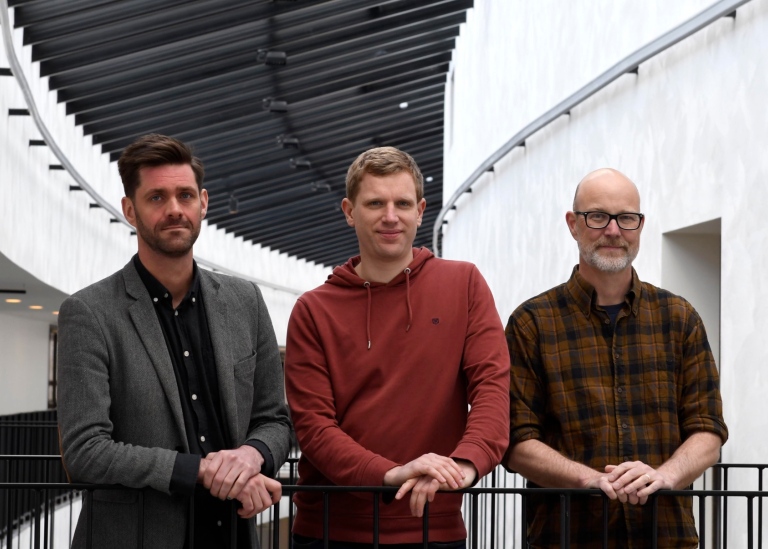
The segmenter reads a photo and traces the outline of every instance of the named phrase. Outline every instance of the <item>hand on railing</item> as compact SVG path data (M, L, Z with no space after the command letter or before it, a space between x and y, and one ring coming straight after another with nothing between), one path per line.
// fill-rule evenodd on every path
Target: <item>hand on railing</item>
M468 487L474 483L477 473L472 463L461 461L457 462L450 458L431 453L422 456L402 466L395 467L386 473L383 484L390 486L401 486L394 499L400 500L409 492L411 493L410 506L412 515L418 517L423 516L424 507L427 502L433 502L437 490L456 490Z
M232 500L236 499L242 503L242 507L237 511L240 518L250 518L278 502L282 495L282 484L260 473L264 460L260 452L251 446L245 445L235 449L210 453L201 461L197 479L215 498Z

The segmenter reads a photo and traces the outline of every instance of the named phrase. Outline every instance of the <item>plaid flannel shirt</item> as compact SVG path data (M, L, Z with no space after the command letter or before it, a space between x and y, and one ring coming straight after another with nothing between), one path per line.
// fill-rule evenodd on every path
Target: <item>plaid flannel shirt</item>
M633 268L633 282L614 324L597 302L595 289L580 275L576 266L569 281L523 303L512 313L506 331L511 360L511 421L510 446L528 439L539 439L568 458L603 472L605 465L637 460L656 468L668 459L689 435L701 431L716 433L724 442L729 435L722 414L718 372L700 317L685 299L640 280ZM609 506L609 547L650 547L652 505L638 506L612 501ZM659 547L696 547L697 538L692 511L692 497L659 497ZM571 501L571 547L602 547L603 513L602 498L586 496ZM559 547L559 498L538 497L528 499L529 538L532 547Z

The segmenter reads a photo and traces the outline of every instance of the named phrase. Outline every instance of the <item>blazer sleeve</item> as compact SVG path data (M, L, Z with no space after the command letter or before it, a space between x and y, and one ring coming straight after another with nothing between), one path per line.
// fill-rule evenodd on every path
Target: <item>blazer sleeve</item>
M105 484L119 484L135 488L150 487L168 494L177 451L155 447L144 447L115 441L112 436L114 427L110 416L111 398L110 376L111 360L108 338L90 306L78 297L70 297L61 305L59 317L58 361L58 415L62 439L62 454L65 467L72 481Z

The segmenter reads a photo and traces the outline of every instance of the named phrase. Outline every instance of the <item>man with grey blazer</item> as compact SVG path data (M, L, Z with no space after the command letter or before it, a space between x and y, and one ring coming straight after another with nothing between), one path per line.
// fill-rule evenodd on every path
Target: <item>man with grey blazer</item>
M257 547L254 521L250 519L279 500L282 486L273 477L288 455L291 427L284 401L282 366L271 320L257 285L198 269L191 251L207 209L208 195L202 187L204 167L183 142L156 133L141 138L126 148L117 163L126 193L121 205L127 220L137 229L138 252L121 271L74 294L61 306L59 320L59 416L64 464L72 481L121 485L142 490L96 490L91 501L93 547L137 547L140 534L145 548L178 548ZM74 547L85 546L88 500L75 532ZM239 520L231 511L235 504Z

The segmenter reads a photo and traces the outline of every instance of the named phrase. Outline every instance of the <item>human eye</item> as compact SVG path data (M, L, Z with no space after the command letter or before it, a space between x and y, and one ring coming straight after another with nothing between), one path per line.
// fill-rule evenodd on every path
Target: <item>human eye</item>
M638 214L628 213L618 215L618 220L620 223L629 225L630 224L637 223L638 219Z
M183 199L188 200L193 198L193 194L190 192L183 192L180 194L180 198Z
M586 215L590 221L596 223L602 223L606 222L608 218L608 214L604 212L590 212Z
M399 202L398 200L398 205L402 208L410 208L412 204L412 202L408 200L400 200Z

